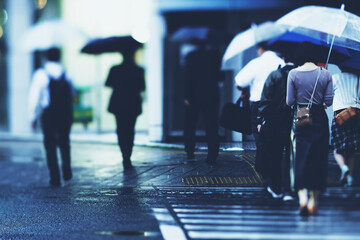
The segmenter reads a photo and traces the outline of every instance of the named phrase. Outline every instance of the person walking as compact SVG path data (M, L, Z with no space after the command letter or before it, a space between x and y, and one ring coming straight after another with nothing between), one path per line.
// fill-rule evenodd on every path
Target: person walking
M37 119L40 114L43 134L44 138L43 141L46 152L47 165L50 173L50 186L55 187L61 186L60 175L57 154L57 147L60 148L62 164L62 174L63 180L67 181L72 179L71 159L70 150L70 141L69 137L73 118L73 100L74 90L71 82L60 62L61 54L59 48L53 48L46 51L46 55L47 61L44 68L40 68L34 73L30 88L29 99L29 107L32 126L35 130L37 123Z
M332 77L330 72L317 66L316 52L317 54L316 46L308 42L304 42L298 46L295 64L300 66L290 71L288 77L286 102L290 106L305 107L309 107L312 118L312 124L304 126L296 126L295 131L296 144L295 165L295 188L298 192L300 209L300 215L316 214L317 209L318 193L326 188L327 174L328 149L329 143L329 132L328 119L323 104L331 107L333 100L333 90Z
M110 99L108 107L108 111L114 114L117 128L116 131L118 139L118 143L122 154L124 171L130 170L134 168L131 162L132 148L133 150L135 131L135 126L137 118L142 112L142 101L141 94L145 89L144 69L138 66L135 61L135 49L130 48L121 52L123 55L123 63L112 67L107 78L105 85L114 89Z
M354 118L341 125L337 123L335 118L333 118L331 128L331 142L334 149L334 156L341 170L340 183L352 186L354 182L353 179L353 171L356 157L356 153L360 148L360 98L359 75L359 71L342 65L340 68L343 72L332 75L333 81L334 95L333 110L335 116L348 107L354 107L357 114Z
M235 80L235 87L242 90L249 87L250 94L249 98L250 102L251 116L251 121L252 133L255 139L256 147L256 159L255 164L256 170L262 174L262 175L266 172L265 165L261 156L262 154L262 144L257 127L258 123L257 119L258 111L258 107L265 82L267 78L272 71L277 70L279 66L284 66L285 62L274 52L270 50L267 46L267 42L262 42L257 45L257 51L258 57L252 60L243 67L240 72L236 75ZM267 189L267 186L264 188Z
M258 130L263 143L264 164L267 171L263 173L263 180L267 186L267 190L273 198L283 198L284 201L290 201L294 199L291 193L290 178L290 135L293 119L293 111L286 103L286 95L288 72L296 67L293 63L287 62L285 66L271 73L266 80L262 93L258 109ZM283 158L283 153L285 154Z
M194 157L195 147L196 127L200 114L205 125L206 139L208 147L208 152L206 162L211 165L215 164L218 156L219 148L218 123L219 103L219 93L218 84L221 78L220 73L220 61L215 51L210 46L203 43L194 44L195 49L185 56L185 97L184 102L185 106L184 129L184 144L188 159L193 159Z

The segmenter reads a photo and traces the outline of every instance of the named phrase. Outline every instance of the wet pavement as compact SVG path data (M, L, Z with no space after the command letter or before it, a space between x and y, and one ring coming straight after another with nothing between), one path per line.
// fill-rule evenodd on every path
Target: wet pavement
M304 218L299 216L297 202L284 203L280 200L270 199L263 191L260 178L254 169L255 152L251 150L239 151L221 151L217 166L209 166L205 164L206 152L202 150L197 152L195 160L187 160L182 149L139 146L134 147L133 163L136 170L124 174L121 163L121 155L117 146L113 144L72 143L73 180L59 188L48 188L48 175L42 145L39 141L20 141L2 140L0 146L0 239L360 239L360 231L357 226L360 222L360 192L358 187L346 188L337 186L339 171L331 154L329 158L329 187L321 196L318 216Z

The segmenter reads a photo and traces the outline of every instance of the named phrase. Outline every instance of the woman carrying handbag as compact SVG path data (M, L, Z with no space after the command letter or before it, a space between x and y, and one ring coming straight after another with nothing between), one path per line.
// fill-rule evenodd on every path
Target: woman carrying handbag
M342 72L338 74L333 75L334 97L334 102L333 106L334 114L334 119L332 120L331 133L331 142L334 149L334 156L341 170L340 183L349 186L353 186L353 179L352 175L356 156L356 149L360 149L360 102L359 71L345 66L340 66Z
M299 113L305 113L304 116L297 116L297 121L295 131L296 144L295 167L295 189L298 193L300 209L300 215L316 214L317 208L317 200L319 192L326 189L329 134L329 130L328 119L323 104L331 107L333 100L333 87L331 74L325 69L319 68L316 64L316 46L308 42L304 42L299 45L296 54L296 63L299 67L294 69L289 72L287 88L287 97L286 101L288 105L296 107L300 110Z

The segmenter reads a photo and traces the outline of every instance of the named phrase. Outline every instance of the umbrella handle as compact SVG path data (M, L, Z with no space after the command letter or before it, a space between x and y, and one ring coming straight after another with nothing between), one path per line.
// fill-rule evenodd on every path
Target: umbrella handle
M332 40L329 51L326 62L325 69L329 68L328 67L328 64L330 56L333 46L335 38L336 35L334 33ZM341 11L344 11L345 6L343 3L340 8Z

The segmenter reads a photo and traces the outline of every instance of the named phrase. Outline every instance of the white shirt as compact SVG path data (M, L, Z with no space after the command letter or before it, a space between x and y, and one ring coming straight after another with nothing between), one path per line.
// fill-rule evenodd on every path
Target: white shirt
M50 80L48 76L50 75L54 80L60 80L60 78L64 72L63 66L58 63L50 61L46 63L44 68L41 68L35 71L32 80L29 93L29 118L31 122L35 121L41 113L44 108L48 107L50 103L49 88L48 89ZM71 81L66 77L67 81Z
M342 109L344 109L351 106L354 107L360 108L360 86L357 92L356 90L357 90L358 79L357 75L350 73L346 73L344 72L342 73L335 74L332 76L333 82L334 97L333 102L333 110L336 111ZM356 103L356 98L357 100L357 106Z
M238 86L243 87L250 87L250 101L260 101L263 88L265 82L269 74L273 71L278 69L279 65L284 66L285 62L279 57L278 57L276 53L271 51L265 51L261 56L256 58L252 60L236 75L235 80Z

